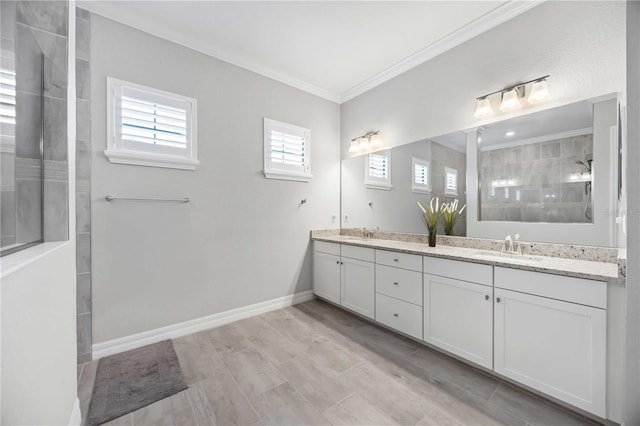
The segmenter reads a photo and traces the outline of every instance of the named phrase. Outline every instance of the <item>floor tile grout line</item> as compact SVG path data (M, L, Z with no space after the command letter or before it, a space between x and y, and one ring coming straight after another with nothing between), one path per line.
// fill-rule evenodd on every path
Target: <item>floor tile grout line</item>
M350 398L352 395L356 394L356 391L352 391L346 396L334 404L322 411L321 414L323 414L332 409L343 402Z

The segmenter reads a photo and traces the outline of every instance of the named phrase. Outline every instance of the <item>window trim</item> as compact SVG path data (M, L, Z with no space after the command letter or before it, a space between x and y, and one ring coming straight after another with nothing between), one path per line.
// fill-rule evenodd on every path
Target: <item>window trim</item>
M431 165L429 160L422 159L417 157L412 157L411 176L412 188L412 192L417 193L432 193L431 176ZM415 180L415 171L416 165L421 165L426 168L427 181L426 185L417 184Z
M444 187L444 194L448 196L458 196L458 170L453 168L447 167L445 165ZM448 188L447 181L448 176L451 172L455 175L456 187L455 191L453 191Z
M111 77L107 77L107 148L104 152L108 159L112 163L190 170L195 170L199 163L197 156L197 99L121 80ZM123 94L116 89L123 87L149 93L150 95L168 98L181 102L186 102L190 107L187 111L186 125L188 134L187 141L186 156L163 153L155 153L151 150L147 151L141 150L133 150L124 148L122 139L116 127L118 126L117 120L118 114L116 110L117 100Z
M369 189L390 190L394 187L393 186L391 180L392 167L391 164L391 150L386 150L369 153L366 157L364 170L365 176L365 187ZM370 156L372 155L387 156L387 161L388 179L382 180L370 177L369 172Z
M264 156L263 171L265 178L269 179L286 180L302 182L308 182L314 177L311 173L311 133L310 129L278 121L264 117L263 122L263 152ZM273 165L270 160L270 155L271 149L269 133L273 126L297 132L301 132L305 134L305 152L304 156L305 164L305 171L300 171L284 168L279 168L278 165Z

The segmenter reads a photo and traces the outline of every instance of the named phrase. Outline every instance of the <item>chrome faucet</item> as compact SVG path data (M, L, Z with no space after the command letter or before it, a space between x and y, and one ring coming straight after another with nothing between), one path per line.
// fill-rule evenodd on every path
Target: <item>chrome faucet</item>
M504 240L503 243L501 250L501 253L508 252L508 253L513 251L513 241L511 235L507 235Z
M501 249L501 253L505 253L516 254L522 255L522 251L520 239L520 235L516 233L515 238L515 242L512 238L511 235L507 235L504 240Z
M372 238L373 234L373 231L367 230L367 228L363 226L360 231L361 231L362 235L362 238L368 239Z

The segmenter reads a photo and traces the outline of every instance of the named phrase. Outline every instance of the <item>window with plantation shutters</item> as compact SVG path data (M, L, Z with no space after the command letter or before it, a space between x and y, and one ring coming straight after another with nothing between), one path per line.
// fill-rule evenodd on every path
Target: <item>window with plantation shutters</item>
M112 163L119 163L194 170L197 165L197 129L196 125L197 103L195 99L119 80L108 78L108 147L105 153Z
M0 68L0 123L7 124L11 124L15 125L16 111L16 76L15 71L7 69Z
M264 174L266 178L302 181L309 181L312 177L310 172L311 150L310 130L305 128L265 118L264 121Z
M445 195L458 196L457 185L457 170L449 167L445 167Z
M412 191L419 193L426 193L431 192L431 184L429 174L430 173L429 166L429 161L415 157L412 157Z
M391 162L390 151L381 151L379 152L367 154L367 159L365 165L365 184L367 188L389 190L392 188L391 181Z

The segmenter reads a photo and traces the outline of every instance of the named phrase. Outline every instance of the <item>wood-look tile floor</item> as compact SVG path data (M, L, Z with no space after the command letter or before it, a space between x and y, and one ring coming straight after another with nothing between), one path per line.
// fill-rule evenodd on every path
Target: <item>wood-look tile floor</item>
M187 390L112 421L110 425L386 425L582 425L595 423L525 391L517 388L417 343L374 325L320 300L315 300L173 340L174 345L189 386ZM79 367L79 393L83 417L87 413L97 362L93 361Z

